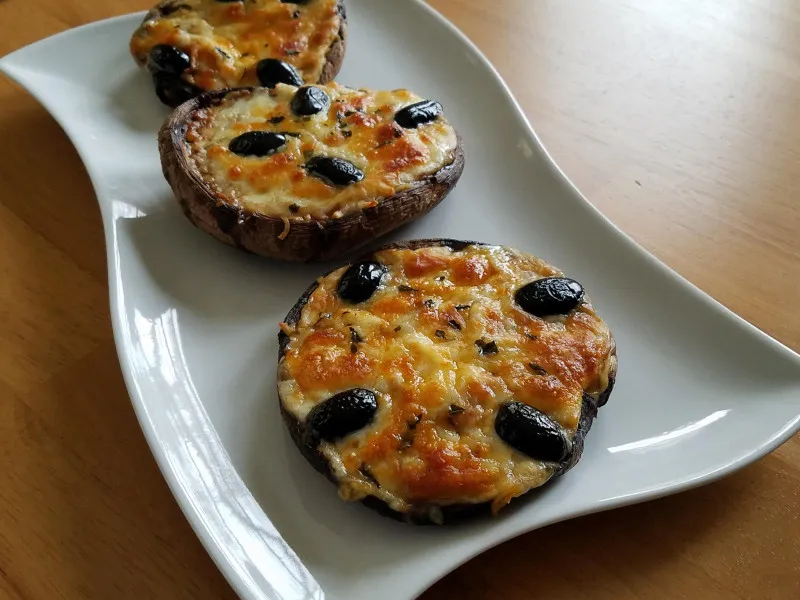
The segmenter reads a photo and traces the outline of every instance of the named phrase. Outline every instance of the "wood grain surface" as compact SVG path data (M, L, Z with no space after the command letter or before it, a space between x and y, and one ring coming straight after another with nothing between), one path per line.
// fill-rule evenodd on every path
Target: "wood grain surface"
M800 2L790 0L430 0L432 4L466 32L501 70L548 149L585 195L627 233L684 276L748 320L797 351L800 346L800 170ZM0 597L16 600L231 599L235 596L205 553L167 489L137 425L118 367L109 319L103 234L92 188L74 149L51 117L18 86L0 78L0 450ZM717 483L678 496L563 523L518 538L475 559L426 592L423 600L726 599L800 599L800 442L796 437L764 460ZM147 8L149 0L0 0L0 55L63 30L95 20Z

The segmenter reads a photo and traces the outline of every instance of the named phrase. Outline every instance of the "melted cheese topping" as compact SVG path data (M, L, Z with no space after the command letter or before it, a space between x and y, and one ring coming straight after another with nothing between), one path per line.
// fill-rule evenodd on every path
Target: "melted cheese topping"
M371 425L334 443L322 442L320 448L340 482L340 496L351 501L373 494L399 512L418 506L492 502L495 511L514 498L548 481L557 465L532 459L506 444L494 431L495 414L502 403L514 399L536 407L560 424L571 439L577 430L584 391L595 396L607 388L610 371L615 368L614 344L610 331L587 301L567 316L542 319L526 313L515 304L514 294L520 287L542 277L562 275L558 270L531 256L504 247L472 246L456 252L443 248L379 250L375 259L387 266L390 273L369 301L354 305L340 300L335 289L346 266L320 279L296 325L281 324L290 341L277 378L283 406L302 423L313 407L339 392L357 387L373 390L378 397L379 409ZM477 343L496 344L497 352L481 352Z
M192 58L192 67L182 77L206 90L249 85L259 85L254 66L263 58L277 58L295 66L307 82L318 82L325 63L327 52L338 37L342 21L337 0L311 0L306 3L283 3L278 0L248 0L244 2L221 2L217 0L174 0L166 5L161 3L155 18L148 19L135 31L130 43L130 51L143 64L154 45L165 44L180 48Z
M307 118L293 114L290 103L298 88L279 83L273 91L265 89L228 95L219 106L196 112L185 137L190 143L190 160L218 195L229 203L263 215L287 217L291 219L336 218L373 206L452 163L457 142L456 133L443 116L415 129L405 129L393 122L397 110L423 99L407 90L379 91L355 90L336 84L321 86L331 100L329 109ZM308 173L304 167L306 161L315 156L335 157L349 161L365 173L363 180L352 185L336 186ZM263 157L240 157L228 149L230 141L243 133L256 130L287 134L288 143L275 154Z

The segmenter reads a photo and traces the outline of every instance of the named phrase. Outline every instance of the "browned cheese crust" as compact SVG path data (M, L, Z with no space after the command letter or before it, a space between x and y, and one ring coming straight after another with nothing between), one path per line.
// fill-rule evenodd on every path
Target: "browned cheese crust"
M454 418L473 418L472 409L492 411L493 396L504 385L496 380L506 372L506 383L515 378L516 392L524 402L537 406L559 423L570 440L569 454L556 463L545 463L540 478L531 470L520 469L529 479L516 489L485 489L485 481L507 483L504 477L490 477L484 461L463 460L491 456L497 450L452 437L465 422L444 424L437 410L437 393L448 397L440 402L453 402L452 390L436 387L434 372L426 372L422 387L400 400L404 392L396 385L381 389L379 407L385 413L353 440L322 444L311 434L307 421L308 405L318 405L321 397L353 387L377 385L387 364L402 370L403 361L373 361L362 347L376 338L391 336L394 322L370 326L369 337L359 331L359 306L335 300L330 291L346 267L326 273L311 285L289 312L279 334L278 381L281 414L295 444L311 465L337 486L343 499L360 501L384 515L413 524L448 524L500 510L503 506L567 472L581 459L585 439L599 410L610 398L617 374L616 346L612 336L586 299L567 319L541 319L520 311L510 320L525 337L523 356L547 366L547 375L538 370L535 376L550 382L523 381L532 374L509 370L508 363L488 361L496 376L473 382L458 397L461 412ZM369 315L362 322L415 312L425 313L415 334L428 336L438 343L441 336L455 340L462 335L473 335L482 328L453 312L450 300L465 301L471 286L492 285L492 246L443 238L389 244L352 263L376 260L391 263L391 280L365 309ZM541 261L510 249L497 250L512 253L507 265L518 265L546 278L562 274ZM351 356L335 354L337 328L348 318L363 341L351 348ZM507 461L505 468L531 460L515 450L499 449L498 462ZM421 464L422 470L398 471L408 453ZM411 420L416 438L395 428L415 414L425 415ZM514 343L514 334L503 337L496 328L500 342L498 356L510 350L506 345ZM575 346L566 345L559 331L566 325ZM458 329L436 324L456 316ZM401 280L404 291L413 286L419 291L392 293ZM413 369L404 375L405 382L415 379ZM476 358L474 363L485 369L484 357ZM413 251L391 258L391 252ZM427 327L442 327L431 335ZM318 366L313 356L325 356ZM321 309L325 318L314 322ZM327 373L316 373L317 366Z
M147 66L149 53L157 45L168 45L184 52L191 58L191 66L181 74L181 79L203 91L258 85L257 65L260 60L271 58L280 60L294 67L306 83L326 83L332 81L339 72L345 55L347 24L344 0L312 0L307 3L284 3L279 0L256 0L225 2L217 0L165 0L150 10L131 38L130 51L137 64Z

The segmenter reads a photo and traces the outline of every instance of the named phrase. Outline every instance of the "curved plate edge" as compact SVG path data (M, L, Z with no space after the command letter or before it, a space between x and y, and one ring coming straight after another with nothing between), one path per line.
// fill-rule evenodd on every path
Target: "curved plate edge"
M276 536L270 541L285 546L286 554L301 571L291 577L299 584L313 587L302 590L293 586L283 594L264 578L272 590L268 595L250 574L269 570L232 555L222 542L233 528L217 521L216 529L209 524L220 519L220 515L212 515L193 492L199 486L205 487L201 471L187 452L180 461L169 456L141 399L141 393L133 375L134 367L124 345L130 344L129 323L120 309L122 292L118 278L116 235L111 211L100 202L106 238L109 275L113 331L126 385L132 397L135 412L152 452L172 492L191 525L214 561L238 594L247 600L285 600L297 598L322 599L325 595L299 560L280 537L246 488L228 459L219 439L215 434L203 442L227 462L227 470L219 486L230 490L231 497L241 498L242 514L248 515L250 530L235 527L238 535L251 535L251 542L271 549L263 535ZM450 30L495 77L530 136L532 149L541 154L554 177L584 203L600 223L615 233L627 246L702 302L725 314L739 327L747 330L800 365L800 356L790 349L740 317L664 264L617 227L590 202L560 168L546 149L500 74L470 39L443 16L422 0L409 0L420 5ZM744 455L723 467L666 490L655 489L613 499L595 510L565 515L534 527L529 530L588 514L654 499L700 486L724 477L770 453L797 432L800 422L799 416L757 452ZM132 16L123 15L66 31L16 51L0 60L0 70L22 86L46 108L73 142L69 125L25 77L24 70L15 65L31 50L43 43ZM96 179L90 163L77 146L77 151L94 185ZM490 545L452 565L453 570L490 547ZM421 583L417 595L445 574ZM491 546L497 545L524 532L516 532L495 541ZM209 421L201 406L195 406L198 419ZM191 473L183 472L189 463L195 468Z
M207 436L202 442L204 453L216 456L216 471L198 463L190 444L167 447L146 407L134 374L135 368L127 348L133 344L129 334L131 327L122 308L122 289L119 273L119 259L114 210L98 201L103 224L109 283L112 331L125 385L131 398L134 411L147 443L170 490L195 533L215 564L239 597L245 600L324 600L325 594L294 552L282 538L247 488L233 466L202 405L198 402L189 407L196 421L207 423ZM35 52L46 43L118 20L129 18L128 14L95 22L65 31L24 47L0 59L0 71L31 94L55 120L69 138L86 169L96 196L100 195L92 163L75 140L69 122L60 116L59 111L27 78L23 64L26 54ZM215 506L204 504L207 492L200 495L196 491L209 485L204 481L210 471L215 471L215 489L226 489L224 496L237 499L238 511L226 517ZM255 563L251 557L273 557L272 564ZM234 539L243 551L237 555L226 543ZM276 575L282 571L285 575L276 586ZM237 522L243 517L244 523Z

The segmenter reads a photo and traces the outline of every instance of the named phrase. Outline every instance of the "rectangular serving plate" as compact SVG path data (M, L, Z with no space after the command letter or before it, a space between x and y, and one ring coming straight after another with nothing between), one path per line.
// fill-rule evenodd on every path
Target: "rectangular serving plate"
M335 490L301 459L280 422L275 386L278 323L306 286L331 265L284 265L252 257L218 244L185 221L161 174L155 135L167 112L154 98L150 82L128 56L127 41L143 14L126 16L74 29L25 48L0 60L0 69L28 89L59 122L76 147L94 184L106 233L113 326L123 372L142 429L174 495L213 559L241 597L250 600L328 599L333 600L409 600L458 565L495 544L547 524L684 490L716 479L765 455L797 431L800 420L800 358L690 285L628 239L587 202L548 156L503 81L477 49L447 21L418 0L348 0L349 48L339 81L356 87L407 88L441 101L466 142L467 164L462 182L447 200L428 216L388 238L453 237L514 246L544 258L584 283L597 309L612 327L618 343L620 369L617 389L590 433L582 462L568 475L500 517L453 528L410 528L338 499Z

